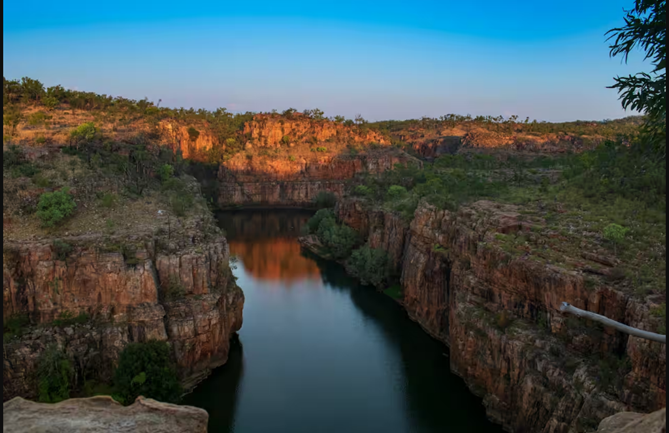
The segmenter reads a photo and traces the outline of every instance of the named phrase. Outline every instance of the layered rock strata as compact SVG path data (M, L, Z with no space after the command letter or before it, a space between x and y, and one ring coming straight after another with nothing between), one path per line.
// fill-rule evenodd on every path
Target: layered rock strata
M5 400L17 396L35 399L37 390L36 366L40 355L47 346L53 343L64 350L72 360L76 371L75 388L87 380L110 382L120 351L130 342L139 342L155 339L169 342L174 352L180 376L186 388L190 388L213 368L223 364L227 359L230 338L242 326L243 293L235 283L228 265L229 255L227 242L218 231L208 234L196 229L177 236L148 234L117 238L95 235L58 239L71 248L65 255L53 241L5 242L3 254L3 312L5 320L22 318L32 323L18 336L6 337L4 345L3 394Z
M339 219L357 230L367 238L371 246L387 250L401 275L404 307L410 316L430 334L450 346L451 369L465 380L472 392L482 397L489 416L510 431L556 433L593 431L600 419L624 410L650 412L666 405L666 346L562 316L558 308L563 301L641 329L655 330L658 319L649 314L653 305L606 286L588 287L582 272L510 254L496 244L497 235L530 231L530 226L514 206L482 201L449 213L422 202L409 225L393 213L367 209L363 201L348 199L339 202L335 210ZM615 385L605 383L602 360L612 357L628 362L625 376Z

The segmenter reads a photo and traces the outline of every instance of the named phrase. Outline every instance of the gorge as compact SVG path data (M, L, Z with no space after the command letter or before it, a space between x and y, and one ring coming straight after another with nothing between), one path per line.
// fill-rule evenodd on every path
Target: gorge
M388 431L440 431L456 426L464 431L566 433L595 431L600 420L621 411L651 412L666 406L665 347L560 315L559 304L564 301L642 329L659 330L665 295L661 287L651 288L665 272L659 265L666 253L657 234L664 229L652 211L637 212L634 242L618 255L600 234L604 216L560 191L561 174L569 167L559 156L589 151L606 137L535 136L527 146L528 131L492 132L478 124L388 134L354 125L270 113L253 116L236 132L234 144L218 137L211 125L166 119L152 123L139 119L128 128L100 124L95 137L77 146L67 146L58 129L43 130L50 140L43 146L35 142L36 133L23 138L19 163L8 167L3 193L3 311L5 318L27 321L21 327L5 323L3 386L5 401L13 397L38 398L38 357L53 343L65 352L74 366L73 388L81 393L86 382L110 383L119 354L128 343L156 339L169 342L186 394L183 402L209 410L210 431L256 431L279 425L282 430L313 430L326 421L337 430L364 431L367 422ZM399 287L395 302L348 277L341 266L310 255L297 242L306 220L325 196L338 223L357 232L356 248L364 245L385 251ZM41 228L34 214L40 194L67 189L77 203L77 212L60 227ZM83 112L57 118L70 129L80 122L93 120ZM615 202L626 214L616 220L632 221L628 201ZM52 181L46 184L36 174L24 175L33 165ZM654 273L643 275L639 257L648 260ZM390 186L400 187L401 198L390 198ZM207 159L215 152L224 154L214 165ZM213 218L212 205L227 211ZM164 164L175 169L162 178ZM271 211L230 211L256 207ZM308 213L280 208L311 208ZM118 200L107 207L106 195Z

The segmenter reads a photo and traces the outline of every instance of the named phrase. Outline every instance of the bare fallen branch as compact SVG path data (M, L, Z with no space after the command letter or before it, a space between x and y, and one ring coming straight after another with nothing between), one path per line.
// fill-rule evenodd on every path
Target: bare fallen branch
M560 311L573 314L579 317L585 318L602 323L603 324L614 328L620 331L637 337L654 341L666 344L666 335L663 335L642 330L628 326L605 317L601 315L583 310L575 307L566 302L562 302L560 309Z

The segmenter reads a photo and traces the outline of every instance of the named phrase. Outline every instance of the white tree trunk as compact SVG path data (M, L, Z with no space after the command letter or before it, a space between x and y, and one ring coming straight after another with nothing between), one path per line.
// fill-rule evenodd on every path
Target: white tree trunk
M620 331L637 337L654 341L666 344L666 335L663 335L642 330L628 326L605 317L601 315L583 310L575 307L566 302L562 302L560 309L560 311L573 314L579 317L585 318L602 323L603 324L614 328Z

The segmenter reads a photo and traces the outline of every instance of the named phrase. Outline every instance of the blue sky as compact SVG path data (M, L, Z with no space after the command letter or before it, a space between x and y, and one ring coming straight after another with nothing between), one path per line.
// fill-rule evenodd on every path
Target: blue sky
M226 107L232 112L319 108L329 116L340 114L352 119L357 113L370 120L434 117L450 113L480 115L516 115L550 121L593 120L622 117L634 113L622 111L615 90L605 88L613 83L613 77L650 69L640 55L632 57L627 65L609 57L605 31L623 24L623 8L632 8L633 0L549 1L394 1L331 1L175 2L167 1L59 2L6 0L3 4L3 75L9 79L27 76L54 85L138 99L146 97L164 106L206 108Z

